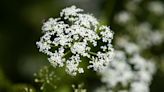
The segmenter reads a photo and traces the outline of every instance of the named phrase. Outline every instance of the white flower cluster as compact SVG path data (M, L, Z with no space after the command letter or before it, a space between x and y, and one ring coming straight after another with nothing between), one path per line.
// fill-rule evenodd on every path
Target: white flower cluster
M135 55L129 60L130 64L134 65L134 67L133 67L135 71L134 74L134 79L135 79L133 83L132 82L130 91L133 92L139 92L137 91L144 92L149 92L149 86L151 82L152 78L152 76L154 73L156 69L155 68L154 62L153 64L152 61L149 61L140 56L140 55L137 54Z
M133 76L133 73L131 69L129 64L126 62L126 58L123 52L119 51L115 52L115 57L113 61L113 62L110 63L107 69L104 70L101 75L102 75L102 82L107 83L108 87L114 88L113 87L117 86L118 83L120 83L125 86L128 85L128 81L132 80Z
M84 71L82 67L79 67L80 62L82 62L81 57L87 58L91 60L87 61L91 64L87 67L89 68L93 68L95 71L99 71L105 68L112 59L113 55L113 49L111 43L112 38L113 40L113 33L110 29L110 28L106 26L100 25L96 18L88 14L82 14L83 10L75 7L76 6L72 6L62 10L59 18L51 18L43 24L43 25L42 29L44 34L37 43L36 43L39 49L39 51L49 56L49 61L54 67L59 66L57 67L61 67L65 66L68 73L72 75L76 75L78 73L83 73ZM98 51L94 48L101 48Z
M148 10L153 13L157 15L163 15L164 13L164 4L160 1L152 1L148 3Z
M132 21L132 16L129 12L125 11L123 11L121 12L115 16L115 19L118 23L123 24L127 24L131 19Z
M133 56L129 58L128 59L126 55L124 52L120 51L116 51L115 54L116 54L113 61L114 61L109 64L108 68L107 68L102 72L101 73L102 77L101 79L103 83L106 83L106 86L103 86L97 89L96 92L114 92L116 91L112 91L116 88L119 88L116 86L120 86L121 84L121 89L116 89L117 91L115 92L145 92L149 92L149 86L152 79L152 75L154 74L155 70L155 66L152 62L145 59L138 54L133 54Z
M127 32L126 36L130 36L130 40L134 42L142 49L146 49L153 46L161 44L164 40L163 30L164 30L161 26L154 27L154 25L151 21L154 19L162 18L157 22L162 23L157 25L162 25L163 21L164 8L164 4L162 2L158 1L152 1L147 3L147 8L142 10L143 7L139 7L142 1L144 0L131 0L126 2L128 4L125 7L126 10L122 10L122 11L115 15L115 23L119 25L122 29L123 30ZM143 15L145 11L150 13L150 16L144 15ZM141 20L138 16L141 16L145 18L145 21ZM136 13L138 12L142 12L140 14ZM136 7L135 8L135 9L132 8ZM159 15L161 16L156 16ZM148 18L149 17L151 18Z
M116 40L116 46L117 46L125 51L125 53L130 54L128 55L132 55L134 53L139 53L141 51L141 47L140 49L139 46L136 44L132 42L130 42L128 37L124 36L119 36L121 37L117 37Z
M161 34L159 30L155 29L157 30L153 30L151 24L147 22L143 22L145 23L142 23L136 26L136 27L133 31L133 35L137 36L136 37L136 41L139 46L143 48L152 47L150 46L161 44L164 39L164 35Z

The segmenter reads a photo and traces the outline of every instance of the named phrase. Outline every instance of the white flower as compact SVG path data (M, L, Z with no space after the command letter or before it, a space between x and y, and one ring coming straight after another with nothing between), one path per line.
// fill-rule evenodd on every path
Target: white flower
M139 49L144 49L152 46L161 44L163 42L164 38L164 37L161 31L156 29L155 30L153 29L151 24L148 22L142 22L144 23L137 24L134 29L134 26L133 29L135 30L128 30L128 32L132 35L136 37L134 37L135 43L141 48Z
M88 62L92 65L89 65L88 68L92 68L96 71L102 72L108 65L111 60L112 62L112 59L114 55L113 50L112 52L111 51L104 53L98 52L96 56L98 57L92 57L92 60Z
M102 41L105 42L111 43L111 39L113 39L113 34L109 27L104 26L100 26L100 28L98 29L102 30L104 30L99 33L102 35Z
M152 1L148 3L148 10L153 13L157 15L163 15L164 13L164 4L162 2L158 1Z
M125 59L125 55L124 53L120 51L116 51L115 54L115 56L113 62L112 62L108 65L108 69L107 67L102 73L101 71L102 78L102 82L107 83L107 86L111 88L114 88L115 87L120 83L125 86L127 86L129 82L129 81L133 79L133 73L130 67L125 60L126 58Z
M58 65L60 66L58 67L63 67L64 66L64 62L65 60L66 59L62 58L64 54L64 49L63 48L59 48L59 49L58 53L56 50L55 53L53 53L50 57L49 59L48 57L48 59L53 66L56 67Z
M138 45L129 41L129 39L123 36L124 37L119 36L121 37L116 38L116 45L119 46L119 47L124 49L126 53L131 55L135 53L139 53L140 51L140 49Z
M95 91L98 92L98 90L104 90L101 92L110 92L112 90L121 86L123 89L117 89L118 91L116 92L149 92L149 86L151 82L152 78L153 73L154 75L155 70L155 66L152 62L145 59L138 54L134 53L131 57L127 58L126 54L122 51L115 51L115 56L112 63L111 61L107 68L106 68L99 74L102 76L101 79L102 82L106 84ZM127 90L123 90L125 87L126 89ZM127 87L128 87L130 88L127 89Z
M131 87L130 92L149 92L149 88L148 85L141 82L135 82L131 84Z
M77 6L72 5L74 6L72 6L68 8L63 9L61 13L60 12L60 16L64 17L64 19L69 19L73 20L77 18L71 18L78 15L78 13L83 11L83 9L77 8L75 7Z
M86 46L87 44L84 42L75 42L73 46L71 48L71 52L74 54L79 54L85 57L85 56L89 57L91 56L87 53L85 52L90 50L90 47Z
M125 24L132 19L132 16L129 12L123 11L121 12L115 16L115 21L121 24Z
M77 6L72 6L62 10L60 14L60 18L51 18L43 24L43 25L42 29L44 34L37 43L36 43L39 49L39 51L49 56L48 61L55 67L66 67L66 72L74 76L78 73L84 73L84 69L81 67L79 67L80 62L82 62L81 57L86 58L90 64L89 63L88 68L93 68L93 70L98 71L104 69L112 59L113 55L113 48L111 42L113 38L113 33L110 29L110 28L106 26L100 25L96 18L95 18L91 15L81 13L84 11L81 9L75 7ZM103 43L103 47L101 45L98 41ZM99 50L98 51L93 48L99 48ZM101 49L103 49L102 53Z
M79 73L83 73L83 68L78 68L79 63L81 62L80 57L77 53L76 55L71 57L70 59L66 61L66 71L70 74L75 76L77 74L77 70Z

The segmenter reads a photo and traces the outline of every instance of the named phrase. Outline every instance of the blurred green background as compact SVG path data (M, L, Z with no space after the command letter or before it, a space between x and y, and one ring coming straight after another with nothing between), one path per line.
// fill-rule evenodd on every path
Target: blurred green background
M34 79L33 74L39 70L43 65L48 64L48 60L47 60L46 56L40 53L39 52L36 46L35 42L38 41L41 35L41 29L42 23L50 17L58 17L59 15L60 10L66 7L71 5L75 5L83 9L87 12L91 13L96 17L103 23L105 24L109 24L114 31L114 27L113 20L113 16L118 12L123 9L124 1L128 1L126 0L1 0L0 3L0 92L5 92L9 90L8 88L20 86L29 85L36 86L33 81ZM161 70L161 66L164 68L164 60L161 60L160 64L161 64L160 68L155 75L153 82L151 86L151 92L164 92L164 69L162 69ZM163 53L163 43L158 50L156 50L157 56L159 53L162 57ZM150 0L146 0L144 1L148 1Z

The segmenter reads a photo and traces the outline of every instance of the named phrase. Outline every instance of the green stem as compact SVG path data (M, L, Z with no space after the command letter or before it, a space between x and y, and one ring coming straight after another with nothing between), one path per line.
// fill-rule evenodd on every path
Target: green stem
M89 54L97 56L98 55L94 52L88 52Z
M66 52L63 56L64 57L70 53L72 51L70 50Z

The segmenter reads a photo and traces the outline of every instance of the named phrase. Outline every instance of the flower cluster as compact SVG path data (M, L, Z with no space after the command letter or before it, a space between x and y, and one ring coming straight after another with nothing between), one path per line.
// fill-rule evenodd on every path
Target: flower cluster
M143 6L141 5L143 1L144 0L130 0L128 1L127 1L125 6L125 10L123 10L117 14L115 16L115 22L117 26L121 27L121 30L124 30L126 36L129 36L130 39L129 40L134 42L142 49L146 49L153 46L161 44L164 40L163 30L164 30L163 26L164 18L163 19L164 11L164 5L162 2L158 1L152 1L148 2ZM154 20L159 19L161 20L156 21ZM145 14L146 11L149 14ZM142 7L139 7L140 6ZM142 8L144 9L141 9Z
M51 70L51 67L47 66L44 66L43 68L39 70L40 71L34 74L35 78L35 80L33 80L37 83L40 83L41 85L40 90L44 91L45 89L46 91L46 87L47 85L54 90L57 88L56 83L61 80L60 79L56 74L56 72Z
M149 92L149 86L152 79L152 75L154 74L155 70L155 68L154 63L145 59L138 54L134 54L129 58L127 58L126 54L122 51L115 51L116 54L114 58L114 62L111 62L109 66L102 72L101 71L102 79L101 77L102 82L106 84L106 85L101 87L96 90L96 92L115 92L115 91L112 90L116 90L116 92L144 92ZM119 89L118 86L121 86Z
M79 67L79 65L82 61L81 57L82 58L87 58L89 63L88 68L91 68L96 71L99 71L105 68L112 59L113 55L113 50L112 46L111 41L113 38L113 33L108 26L100 25L96 18L88 14L82 14L83 10L78 8L75 7L77 6L72 6L62 10L59 18L51 18L43 24L42 30L44 35L39 39L41 40L36 43L39 49L39 51L49 56L48 61L55 67L66 67L66 71L70 74L72 75L76 75L78 73L83 73L84 69L81 67ZM96 48L101 48L99 49L94 49Z
M160 16L162 15L163 17L164 11L164 4L160 1L152 1L148 3L148 10L153 13Z

